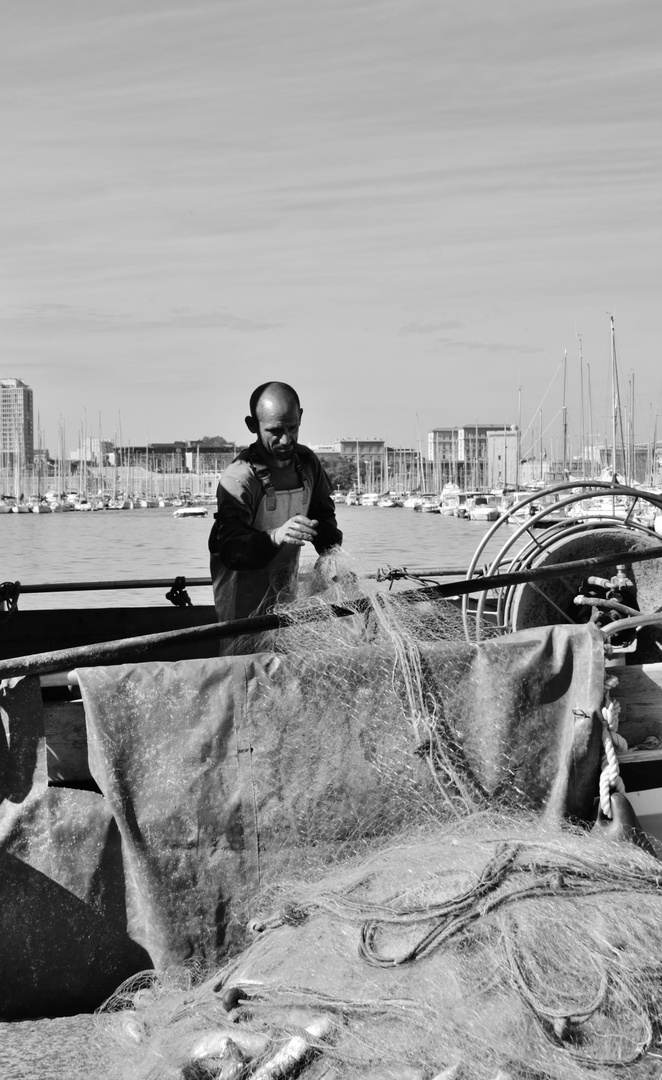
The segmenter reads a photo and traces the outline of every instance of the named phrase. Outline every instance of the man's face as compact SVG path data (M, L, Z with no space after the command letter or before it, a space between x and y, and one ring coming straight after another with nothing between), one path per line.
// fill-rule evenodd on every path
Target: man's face
M284 468L292 462L298 437L301 418L301 410L292 399L285 398L263 398L258 404L256 412L256 425L255 432L267 457L271 459L276 468Z

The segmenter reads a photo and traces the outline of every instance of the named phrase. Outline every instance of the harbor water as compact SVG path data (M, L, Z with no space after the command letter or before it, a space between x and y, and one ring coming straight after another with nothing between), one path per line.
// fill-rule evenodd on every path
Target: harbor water
M105 581L184 577L188 579L209 575L207 541L212 521L213 506L207 518L174 518L172 508L41 514L5 514L0 517L1 560L0 581L18 581L25 585L79 581ZM397 508L337 506L337 518L344 535L344 548L360 573L374 573L379 567L452 567L464 572L490 524ZM24 610L49 607L167 604L164 587L147 589L22 595L19 606ZM511 531L504 525L490 542L481 563L498 552ZM193 604L212 603L211 586L189 589ZM309 544L302 550L302 566L313 563L317 555Z

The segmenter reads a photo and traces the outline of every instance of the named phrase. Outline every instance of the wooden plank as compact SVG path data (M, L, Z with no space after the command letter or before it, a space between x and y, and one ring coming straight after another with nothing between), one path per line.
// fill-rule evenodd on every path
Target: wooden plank
M621 704L621 720L619 726L619 731L631 746L639 745L651 736L662 740L662 664L624 666L612 669L612 673L618 677L618 685L612 692L612 696Z

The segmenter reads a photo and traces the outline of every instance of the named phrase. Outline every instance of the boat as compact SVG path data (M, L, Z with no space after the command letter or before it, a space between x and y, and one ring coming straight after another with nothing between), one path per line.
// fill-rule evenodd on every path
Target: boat
M19 590L2 593L7 618L0 622L0 677L5 678L3 710L10 719L9 749L19 751L21 736L44 751L11 754L6 767L23 769L1 816L3 971L13 973L0 993L0 1016L14 1019L95 1009L126 979L153 966L163 971L195 954L218 960L238 949L260 879L282 873L289 860L325 848L331 860L353 839L366 844L397 791L413 797L436 791L429 768L430 728L421 728L418 741L402 728L402 702L385 696L395 682L391 653L379 654L367 633L347 657L299 653L293 661L273 653L219 657L213 607L187 605L185 587L207 581L152 582L154 589L170 584L172 606L21 611ZM445 721L464 729L473 769L494 800L515 781L530 792L534 810L549 806L588 822L598 784L604 695L622 706L621 734L632 744L621 755L621 777L642 826L654 839L660 832L659 749L640 749L662 734L662 666L660 662L660 545L651 531L615 522L601 529L578 522L573 534L553 526L532 542L523 529L521 549L507 529L501 555L482 571L485 547L480 545L468 570L446 585L409 598L422 615L436 597L498 589L503 598L500 637L425 645L425 671L444 692ZM620 626L589 620L566 626L566 611L622 613L640 607L634 650ZM605 581L582 607L575 602L592 571ZM543 769L528 745L539 730L548 733ZM291 712L301 698L308 702L304 744ZM489 740L483 737L487 701L493 710ZM582 496L565 488L559 502ZM550 607L535 611L542 592Z
M370 492L372 493L364 493L361 497L361 506L377 506L379 502L380 497L378 493Z
M442 489L440 503L440 513L444 516L457 516L456 512L458 506L461 490L458 484L452 483L446 483Z
M178 518L201 517L207 517L209 512L207 506L195 505L188 505L184 506L181 506L174 510L173 517Z
M478 521L494 521L498 519L500 514L496 504L496 497L490 494L480 494L475 496L468 508L468 515L471 520Z
M404 508L419 510L423 505L430 506L438 505L438 497L434 492L428 491L419 491L409 495L404 499L403 504Z
M439 514L440 512L440 503L439 496L435 495L423 497L419 504L413 508L417 512Z
M476 497L481 495L481 491L470 490L466 491L460 491L457 495L457 500L454 507L454 516L461 518L469 518L470 511Z
M537 488L532 491L524 490L517 490L510 493L502 499L501 510L507 515L509 524L516 526L527 523L530 528L546 529L555 524L562 524L572 516L571 508L558 509L558 499Z

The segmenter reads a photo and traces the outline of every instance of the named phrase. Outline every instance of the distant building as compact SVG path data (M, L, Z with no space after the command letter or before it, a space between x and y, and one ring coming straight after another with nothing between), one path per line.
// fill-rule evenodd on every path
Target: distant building
M428 460L432 463L436 486L440 488L447 483L454 483L466 490L479 489L503 485L491 482L499 459L497 436L500 432L503 440L502 455L507 456L507 448L510 443L510 432L514 433L516 443L518 438L517 429L505 424L472 424L461 427L436 428L428 433ZM491 469L487 435L493 432L495 437L492 442L493 460ZM513 462L517 460L515 452Z
M518 456L520 451L519 442L519 432L516 427L487 432L487 485L490 489L515 488L520 484L520 467Z
M336 454L352 460L355 472L355 487L364 492L374 491L376 492L413 490L425 487L428 482L420 454L411 448L389 446L384 438L370 438L362 436L340 438L334 446ZM317 453L330 453L322 448L315 448Z
M388 485L387 443L385 439L356 436L341 438L338 442L341 455L350 458L355 462L356 472L356 479L355 486L358 490L374 492L384 491Z
M120 467L141 467L155 473L190 473L207 472L220 473L227 467L236 455L237 447L233 443L218 444L214 443L177 441L170 443L152 443L147 445L115 447L108 455L109 464Z
M114 445L112 441L104 440L94 437L89 437L82 442L79 447L69 452L69 458L71 462L81 462L85 461L89 464L97 466L102 466L109 463L110 456L114 450Z
M0 467L4 469L31 467L33 463L34 449L33 390L20 379L7 378L0 380L0 450L1 458Z
M301 444L303 445L308 445L311 450L318 456L333 457L339 457L342 453L341 448L339 443L312 445L314 444Z

